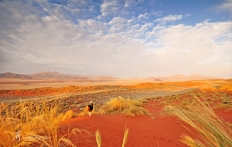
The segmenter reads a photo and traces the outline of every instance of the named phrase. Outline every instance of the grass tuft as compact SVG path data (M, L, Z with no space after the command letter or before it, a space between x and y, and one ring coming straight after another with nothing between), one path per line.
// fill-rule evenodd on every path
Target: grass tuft
M185 134L184 133L181 137L181 141L189 146L194 147L228 147L232 145L232 132L231 128L227 126L225 122L224 122L217 116L209 105L208 103L202 103L198 97L195 97L198 102L198 105L192 106L187 106L183 107L177 106L166 106L163 111L164 114L169 114L174 115L181 119L183 121L192 126L198 133L199 134L196 139L193 138Z
M107 102L101 107L100 106L99 113L102 114L124 114L126 116L133 116L133 117L137 115L148 115L150 114L147 110L143 108L144 102L145 104L144 100L134 100L127 98L120 97L116 98L113 98L111 99Z
M10 146L14 147L29 146L37 146L58 147L63 145L75 147L75 146L69 138L71 134L75 134L81 131L76 128L66 134L60 134L60 127L59 123L63 120L71 118L73 116L73 112L70 110L64 114L59 112L59 103L51 103L48 101L44 101L33 103L31 102L21 101L18 103L0 103L0 146L6 147Z

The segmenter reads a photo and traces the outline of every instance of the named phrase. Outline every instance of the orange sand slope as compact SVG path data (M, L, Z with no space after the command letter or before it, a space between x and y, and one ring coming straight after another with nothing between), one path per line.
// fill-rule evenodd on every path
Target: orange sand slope
M8 79L5 78L1 79L0 77L0 89L29 89L45 87L51 87L56 88L68 86L70 85L75 86L88 86L107 85L131 85L148 82L154 82L153 80L145 79L125 79L107 80L97 80L83 81L72 79Z
M123 136L125 125L129 130L128 141L126 146L131 147L151 146L158 147L187 147L187 145L179 141L181 134L185 133L191 135L189 136L194 136L195 131L188 125L173 117L161 117L157 115L161 109L161 107L158 107L156 102L150 101L145 107L152 113L152 116L147 116L127 117L120 115L93 115L93 117L86 116L75 118L62 122L61 126L70 126L71 128L75 127L86 130L90 132L89 134L83 132L80 136L74 139L76 145L88 147L97 146L94 135L97 129L99 130L102 138L102 147L113 147L122 145ZM219 111L218 114L221 118L232 123L232 112ZM186 126L189 130L185 129Z

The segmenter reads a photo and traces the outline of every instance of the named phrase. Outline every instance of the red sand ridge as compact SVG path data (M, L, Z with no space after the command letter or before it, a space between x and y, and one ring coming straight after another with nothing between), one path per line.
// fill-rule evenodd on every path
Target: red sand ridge
M185 123L181 121L177 118L172 116L165 116L161 117L159 115L164 106L159 106L159 102L152 101L148 101L145 108L151 112L151 116L144 116L128 117L121 115L99 115L93 114L93 117L86 116L70 119L62 122L61 126L65 127L69 126L71 128L78 128L89 132L89 135L83 131L78 137L72 137L71 140L75 140L75 145L88 147L97 146L95 135L96 130L99 130L101 135L102 141L102 147L114 147L122 145L124 132L125 127L129 128L129 132L128 139L126 145L128 147L186 147L188 146L180 141L180 136L183 134L187 134L195 139L197 133L192 127ZM227 113L221 110L215 112L220 118L231 123L232 123L231 111Z
M144 116L128 117L121 115L99 115L93 114L93 117L86 116L70 119L65 121L61 123L61 126L65 127L69 126L71 128L77 128L88 131L90 134L84 132L77 137L73 137L72 140L75 140L75 145L88 147L97 146L95 139L95 135L96 130L99 130L101 135L102 141L102 147L112 147L121 146L122 144L124 132L125 127L129 128L129 132L128 139L126 145L128 147L154 146L155 147L186 147L188 146L179 141L181 134L186 133L192 135L185 127L189 128L193 133L194 131L189 125L185 124L174 117L161 117L157 115L163 107L159 107L157 102L151 101L144 107L152 113L152 116Z
M178 120L173 117L157 118L152 119L152 118L147 116L127 117L119 115L93 115L92 119L88 116L76 118L71 119L64 122L60 125L69 126L72 128L76 127L77 128L89 131L90 135L84 132L80 135L75 143L78 146L82 146L89 147L96 146L95 135L96 130L99 130L101 135L102 141L102 147L110 147L121 146L122 144L125 126L129 129L129 133L127 142L125 146L132 147L150 146L171 147L186 147L188 146L179 141L180 136L182 133L186 133L190 134L191 133L181 125Z

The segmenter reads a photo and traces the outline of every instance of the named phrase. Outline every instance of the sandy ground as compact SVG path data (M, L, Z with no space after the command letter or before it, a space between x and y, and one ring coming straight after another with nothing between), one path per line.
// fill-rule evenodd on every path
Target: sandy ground
M187 134L194 137L195 131L188 125L174 117L167 116L163 117L158 115L162 108L157 106L157 102L151 101L144 107L149 110L153 114L150 116L144 116L128 117L120 115L100 115L94 114L92 118L86 116L70 119L65 121L60 125L72 128L74 127L88 131L91 134L84 133L84 132L77 137L75 143L77 146L81 146L90 147L97 146L94 135L97 129L99 130L102 138L102 147L112 147L121 146L123 138L124 130L125 126L129 128L129 132L128 139L126 146L129 147L187 147L187 145L179 141L182 134ZM216 113L220 117L224 120L232 123L232 112L225 112L221 110ZM186 127L189 129L187 131Z
M16 89L31 89L45 87L51 87L55 88L68 86L72 85L73 86L88 86L107 85L125 85L123 86L130 85L134 85L142 83L154 83L173 82L187 82L185 81L174 80L164 81L157 81L146 79L123 79L103 80L85 80L65 79L12 79L0 78L0 89L5 89L9 90ZM206 85L216 86L221 84L230 83L231 83L231 81L221 80L217 79L219 80L194 80L194 82L201 82L205 84Z
M81 146L90 147L97 146L94 135L96 130L99 130L102 138L102 147L114 147L122 145L123 136L125 127L129 128L129 132L128 139L126 146L129 147L159 147L188 147L179 141L179 138L182 133L189 133L179 122L178 120L172 117L165 117L161 118L161 117L157 115L161 108L154 108L155 103L151 104L151 103L145 107L152 111L152 116L144 116L128 117L121 115L101 115L93 114L93 117L85 116L72 119L62 122L62 125L79 128L90 132L90 135L85 133L81 134L78 139L75 143L77 146Z

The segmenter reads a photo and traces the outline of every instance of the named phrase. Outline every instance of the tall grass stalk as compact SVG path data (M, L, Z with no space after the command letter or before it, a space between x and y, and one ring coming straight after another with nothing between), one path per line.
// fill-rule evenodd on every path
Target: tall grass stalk
M126 143L127 143L129 130L125 125L124 135L122 145L122 147L125 147Z
M97 130L95 134L96 138L97 146L100 147L101 147L101 136L99 130Z
M187 107L169 106L165 107L163 111L165 115L166 114L171 114L176 116L191 126L196 130L198 135L196 139L189 136L190 135L183 134L181 137L181 141L189 146L194 147L228 147L232 146L232 132L231 128L228 127L225 122L224 122L217 116L209 105L208 103L202 103L198 97L194 96L197 101L198 101L198 105L196 106L185 106Z

